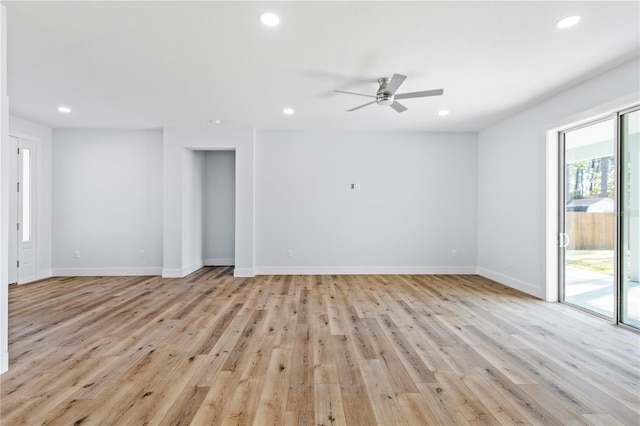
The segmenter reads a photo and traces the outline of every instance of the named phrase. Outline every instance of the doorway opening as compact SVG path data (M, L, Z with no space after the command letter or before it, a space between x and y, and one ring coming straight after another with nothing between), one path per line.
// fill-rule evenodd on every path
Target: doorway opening
M204 159L205 165L204 169L203 226L203 262L205 266L233 266L235 262L235 181L236 159L235 151L231 150L204 151Z

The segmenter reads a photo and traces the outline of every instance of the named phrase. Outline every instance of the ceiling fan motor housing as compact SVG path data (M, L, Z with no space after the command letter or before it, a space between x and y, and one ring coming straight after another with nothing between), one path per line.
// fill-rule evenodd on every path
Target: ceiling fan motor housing
M378 78L378 82L380 86L377 92L376 97L377 104L380 105L386 106L390 105L394 102L394 98L393 94L386 93L387 86L391 78L386 77Z
M382 93L384 94L378 94L376 98L377 104L380 105L387 106L393 104L394 100L394 95L386 94Z

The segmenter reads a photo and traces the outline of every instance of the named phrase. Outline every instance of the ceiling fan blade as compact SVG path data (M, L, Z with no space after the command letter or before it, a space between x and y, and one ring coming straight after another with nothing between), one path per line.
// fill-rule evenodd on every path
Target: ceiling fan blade
M396 101L395 101L390 105L389 106L399 113L406 111L407 109L405 106Z
M376 100L369 102L351 109L347 110L347 112L349 112L354 111L369 105L376 103Z
M362 94L358 93L350 92L339 90L335 90L335 92L340 93L354 95L369 97L376 98L376 96L374 95Z
M438 89L434 90L417 92L412 92L408 93L398 94L393 97L396 99L402 99L433 96L438 96L443 94L443 89Z
M384 93L389 94L394 94L407 77L403 75L398 74L394 74L388 83L384 91Z

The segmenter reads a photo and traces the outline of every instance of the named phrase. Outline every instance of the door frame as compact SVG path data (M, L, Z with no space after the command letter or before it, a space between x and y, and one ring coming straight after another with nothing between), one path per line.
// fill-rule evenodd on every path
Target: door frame
M624 231L623 226L623 221L625 217L624 200L622 184L623 182L623 168L622 163L626 158L622 152L622 118L625 114L629 114L640 110L640 102L617 112L616 135L617 140L616 147L616 152L617 158L621 161L620 166L616 168L616 206L617 212L615 224L616 227L615 232L616 261L615 270L617 282L616 283L616 324L640 333L640 329L622 322L623 316L623 303L622 294L624 277L621 276L625 271L622 265L623 260L622 256L627 254L625 248L623 247L624 239L620 237Z

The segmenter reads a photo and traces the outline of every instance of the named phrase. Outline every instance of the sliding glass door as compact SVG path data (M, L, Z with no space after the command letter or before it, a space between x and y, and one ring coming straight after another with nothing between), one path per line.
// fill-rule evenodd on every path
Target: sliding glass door
M562 301L615 322L619 322L640 329L640 217L640 110L636 108L584 126L561 133L561 200L559 244L560 248L560 297Z
M614 319L615 311L615 219L615 120L613 118L563 133L564 174L563 179L564 203L561 240L564 255L562 268L564 285L564 301L610 319Z
M620 299L620 322L640 329L640 288L639 284L640 272L640 222L639 218L640 198L640 110L635 110L622 115L620 122L620 135L621 143L620 156L621 160L620 179L621 222L620 227L620 278L621 282Z

